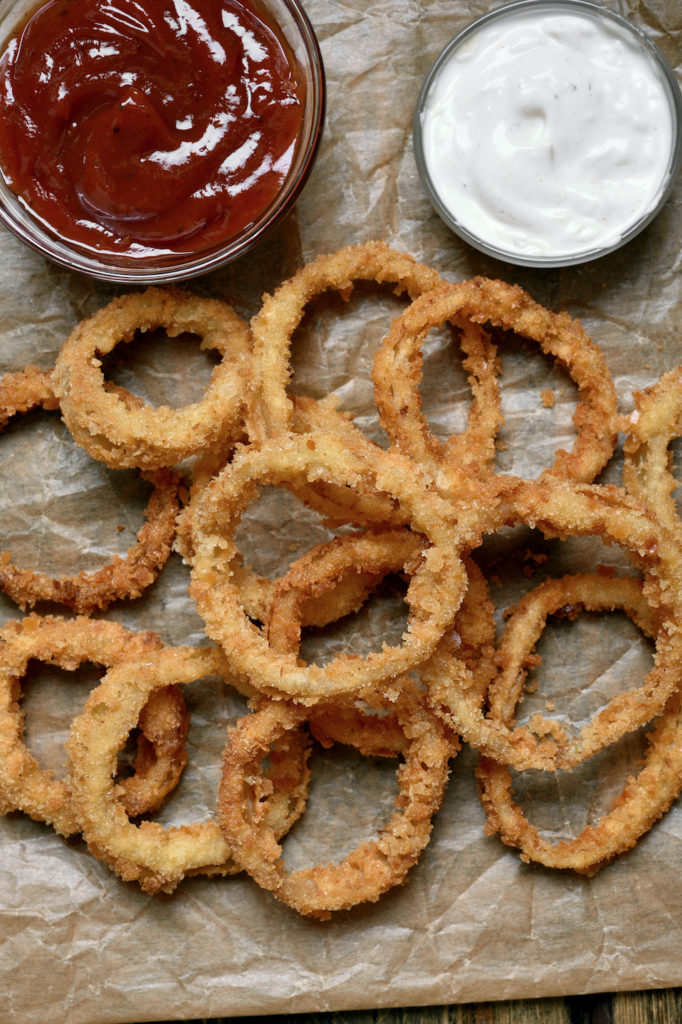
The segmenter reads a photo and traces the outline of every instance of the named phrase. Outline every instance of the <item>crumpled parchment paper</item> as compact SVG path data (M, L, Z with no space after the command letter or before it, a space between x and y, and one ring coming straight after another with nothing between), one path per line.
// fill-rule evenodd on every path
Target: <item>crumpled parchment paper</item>
M405 886L324 924L302 919L244 877L184 880L174 895L152 898L119 880L76 839L68 841L17 812L0 820L0 1018L8 1024L91 1024L443 1003L678 985L682 983L682 813L676 805L629 854L590 880L524 863L495 837L486 838L472 774L476 755L465 748L458 757L431 842ZM260 296L319 253L380 236L456 280L482 273L520 284L551 309L571 312L600 344L617 385L622 411L631 409L631 394L682 361L678 319L682 302L682 182L658 219L626 248L592 264L547 273L496 262L461 243L432 212L418 180L411 145L412 112L423 77L447 39L494 4L456 0L306 0L324 54L329 86L326 135L312 178L288 221L253 253L191 286L200 293L226 297L248 318L259 309ZM109 471L76 448L56 413L37 412L14 420L0 438L0 544L21 564L57 573L94 568L132 544L149 490L135 472ZM639 685L652 662L652 648L625 616L614 613L551 623L539 644L538 692L526 695L520 720L554 702L553 716L577 727L622 688ZM319 397L333 390L369 436L382 439L371 395L371 356L402 303L385 290L358 287L348 303L333 295L314 302L293 343L294 390ZM52 266L4 231L0 236L0 371L35 363L48 368L72 326L107 302L116 290ZM340 858L389 819L396 790L394 766L339 747L313 754L313 789L306 814L283 844L292 867ZM571 445L575 389L566 374L529 347L511 341L502 346L504 414L498 468L535 477L559 446ZM573 835L607 809L642 756L645 729L571 773L519 778L514 790L534 822L555 838ZM547 542L536 532L519 529L490 538L476 556L489 578L499 616L542 578L605 564L628 570L627 560L597 539ZM190 761L180 786L157 818L165 824L196 820L212 812L226 726L246 711L243 699L218 679L187 688L191 716ZM212 363L191 339L148 339L108 363L109 376L157 403L184 404L202 390ZM34 667L25 685L27 743L45 765L63 771L63 742L97 675L89 665L74 674ZM287 494L265 490L240 529L241 548L258 570L274 574L329 533ZM208 642L187 591L188 571L175 554L150 592L138 601L116 604L106 614L133 629L156 629L168 644ZM310 659L348 648L361 653L400 636L405 619L400 587L389 581L358 616L305 638L304 652ZM424 408L440 438L463 427L469 395L453 338L445 331L431 333L425 347ZM652 34L674 68L681 65L682 9L676 0L624 1L612 5ZM21 613L0 594L0 622ZM557 398L553 409L544 408L539 394L549 386ZM601 479L620 482L618 456Z

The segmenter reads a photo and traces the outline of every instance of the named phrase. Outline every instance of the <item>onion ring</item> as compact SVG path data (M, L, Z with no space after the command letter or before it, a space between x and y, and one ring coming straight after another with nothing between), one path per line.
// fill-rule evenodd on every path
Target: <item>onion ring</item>
M474 547L481 532L492 532L504 524L520 523L541 529L546 536L562 537L600 534L607 542L616 542L628 553L635 565L645 571L645 594L650 604L658 608L662 623L657 638L656 664L640 689L619 694L581 732L580 744L574 743L569 751L562 751L552 740L539 743L529 730L519 726L512 732L504 722L486 718L473 694L471 678L464 665L441 642L434 655L421 670L421 678L429 688L429 698L436 710L465 740L487 756L519 769L535 768L549 770L572 767L615 740L659 715L671 695L679 687L682 670L682 634L676 624L682 614L682 554L670 535L646 508L617 488L570 484L546 477L533 484L517 484L512 492L509 482L497 481L497 501L492 486L488 486L488 495L477 507L460 506L459 545Z
M145 512L146 523L137 535L137 544L130 548L124 560L116 556L111 564L94 573L81 573L76 576L51 578L45 574L15 567L8 552L0 552L0 589L6 593L23 609L40 601L50 601L67 605L79 614L88 614L98 608L104 611L113 600L139 597L142 591L154 582L159 571L168 559L175 534L175 519L179 511L178 494L179 478L166 470L145 476L155 487ZM11 417L39 406L47 410L60 408L53 389L52 372L30 366L21 372L4 375L0 380L0 428L5 427Z
M394 323L376 354L372 373L375 385L375 398L393 450L406 454L428 470L446 494L462 484L461 465L466 458L467 435L452 440L444 447L431 435L420 408L421 348L426 331L456 317L467 317L474 321L502 326L538 343L544 353L553 355L567 369L579 388L579 401L574 420L579 434L571 453L558 451L552 468L544 474L580 482L591 482L613 453L618 433L617 402L615 388L600 350L567 313L553 314L536 303L517 286L483 278L445 285L420 297Z
M294 427L294 404L285 392L290 377L289 352L292 334L302 319L305 307L312 298L327 290L337 289L347 300L357 279L394 283L396 294L406 291L412 300L442 284L440 276L408 255L392 250L382 242L369 242L359 246L349 246L333 254L319 257L278 288L273 296L266 295L261 310L252 322L254 341L254 391L247 419L248 433L252 440L282 437ZM456 316L451 320L461 333L460 342L474 395L467 429L455 445L462 469L483 476L490 475L495 451L494 438L503 419L500 411L496 351L485 331L470 319ZM347 503L337 506L338 492L321 493L318 484L299 492L312 507L333 519L354 521Z
M119 785L123 793L123 805L127 814L131 817L139 816L148 812L151 806L158 807L166 796L176 787L187 761L186 740L189 727L189 719L184 698L179 687L170 685L152 692L140 715L137 725L140 732L137 738L137 755L134 765L134 774L120 781ZM150 805L150 791L154 796L154 802Z
M32 615L19 622L11 622L0 631L0 810L20 810L36 820L51 824L64 836L80 830L68 788L65 782L54 779L51 771L42 769L24 744L24 716L19 704L21 678L25 675L29 660L34 659L72 671L86 660L109 668L129 658L144 659L163 646L156 634L149 632L134 634L115 623L86 619L65 620ZM136 788L134 814L157 809L166 794L179 778L183 764L185 731L181 721L174 742L164 750L158 747L153 736L149 736L160 764L165 766L166 787L159 787L157 776L141 773L132 785ZM174 716L183 715L176 697L172 697ZM164 707L158 703L151 717L163 715Z
M190 591L206 624L207 634L223 646L236 670L247 675L256 688L277 697L288 695L314 700L337 695L357 693L414 668L430 655L456 612L465 591L466 575L453 545L454 529L451 505L429 490L411 461L331 434L293 436L242 452L203 493L193 511L194 553ZM239 591L231 577L231 564L236 552L233 533L258 484L280 484L298 475L351 486L363 478L372 489L389 495L414 530L423 533L431 543L411 580L406 597L412 615L402 647L388 648L367 657L338 656L326 666L300 666L294 654L278 654L270 649L264 636L243 614Z
M363 245L346 247L331 255L320 256L279 287L272 296L265 295L261 309L251 324L254 341L253 372L253 395L247 419L250 440L263 440L284 435L292 429L293 405L285 391L290 377L289 354L292 334L303 317L305 306L316 296L327 290L338 290L346 300L350 297L354 281L365 280L394 283L397 295L406 290L412 300L442 283L440 276L408 255L392 250L383 242L368 242Z
M514 607L507 612L508 618L497 656L500 673L490 687L489 694L490 719L511 726L516 706L521 695L526 674L524 669L545 627L548 616L561 612L573 618L583 609L590 611L621 608L652 637L659 633L658 609L648 608L643 598L641 582L631 577L615 577L608 580L608 587L602 586L603 577L585 574L579 574L556 579L547 579L528 594ZM576 743L581 742L582 732Z
M341 616L336 614L338 607L337 586L342 581L357 582L357 592L350 591L352 605L341 612L354 611L361 605L371 589L389 572L409 571L411 563L418 565L422 555L423 538L417 534L404 530L373 534L363 533L336 538L327 544L318 546L291 566L287 574L278 581L270 611L267 638L271 649L278 653L298 652L301 638L301 626L309 623L303 619L306 606L314 598L317 611L321 597L333 595L334 602L329 613L323 611L320 617L331 623Z
M5 427L11 418L18 413L25 413L37 407L41 407L47 410L55 410L59 408L59 402L55 395L52 380L52 371L43 370L30 364L24 371L6 374L0 378L0 427Z
M542 838L513 800L511 794L512 778L507 768L488 758L481 758L477 768L480 797L488 816L486 835L499 832L505 844L520 848L523 861L534 860L548 867L571 869L583 874L592 875L619 854L634 846L637 841L671 805L682 789L682 715L679 692L671 696L661 717L648 737L649 743L644 766L636 778L629 777L621 794L596 826L587 826L576 839L552 844ZM622 608L644 632L655 638L660 624L643 596L642 584L638 580L582 576L579 591L585 595L590 591L590 600L578 602L594 610ZM576 589L573 577L566 577L564 581L547 581L557 598L566 582L564 597L567 604L573 605ZM548 589L543 583L544 590L537 599L542 606L546 605Z
M117 299L75 329L60 350L54 373L54 385L66 423L77 443L95 458L115 468L157 469L172 466L188 457L207 450L219 450L241 422L243 401L250 373L250 330L226 303L213 299L201 299L179 290L150 288L143 294L130 294ZM203 348L217 349L224 359L214 370L203 399L178 411L164 406L152 408L120 387L105 386L100 360L121 341L131 341L136 331L154 330L161 325L171 337L187 332L201 336Z
M206 676L219 674L234 682L221 653L213 648L168 648L148 654L143 660L130 660L111 669L88 700L82 714L74 721L67 745L70 760L68 780L74 809L91 853L114 869L124 881L137 880L145 893L172 892L186 874L231 874L238 871L216 821L165 828L154 822L131 823L121 802L116 799L117 791L113 778L116 770L116 756L154 691L169 684L192 683ZM281 837L302 813L307 795L309 773L307 768L308 742L304 733L291 734L272 756L269 777L263 784L263 794L268 797L265 817L276 836Z
M168 469L142 475L155 486L145 511L146 522L137 534L137 543L129 548L125 558L115 556L110 564L92 573L83 572L73 576L51 577L43 573L16 567L12 562L10 552L0 552L0 589L6 593L23 609L40 601L49 601L64 604L80 614L89 614L97 609L104 610L115 600L134 599L153 583L169 556L176 530L176 518L179 511L178 493L180 478Z
M674 500L671 495L678 485L671 471L668 447L671 441L682 434L682 366L663 375L659 382L645 391L634 393L636 409L622 424L628 433L624 444L625 456L623 478L626 489L637 498L650 506L663 524L682 541L682 528Z
M432 816L439 809L449 771L448 762L460 746L417 695L402 691L389 714L390 727L383 726L387 719L371 720L359 729L357 713L348 712L340 721L336 708L322 705L311 711L288 702L262 701L256 713L240 720L224 753L218 805L219 821L234 857L260 885L305 916L328 920L334 910L349 909L361 902L376 901L385 890L402 883L430 838ZM396 801L397 810L376 841L363 843L338 864L287 873L278 858L282 850L259 810L261 763L265 749L311 715L314 722L320 714L319 732L329 746L329 731L341 733L343 742L355 742L359 733L362 748L374 754L404 753L405 762L398 771L400 794ZM394 749L396 723L405 737ZM372 746L372 730L378 736Z
M316 548L292 564L288 572L276 585L268 622L268 643L279 653L299 653L302 625L326 625L360 606L387 573L417 567L423 544L423 537L406 531L390 531L383 533L346 534ZM467 577L467 586L462 603L444 641L471 672L473 685L470 696L475 694L480 704L485 700L490 683L496 674L494 610L483 574L470 557L465 554L462 559ZM355 594L349 585L354 582L357 589ZM358 605L349 607L356 598Z

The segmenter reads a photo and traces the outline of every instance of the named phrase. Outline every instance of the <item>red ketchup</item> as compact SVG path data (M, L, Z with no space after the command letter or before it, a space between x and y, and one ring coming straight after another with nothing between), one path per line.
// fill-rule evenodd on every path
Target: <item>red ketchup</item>
M295 60L272 24L250 0L53 0L40 8L8 44L0 62L0 167L8 186L50 233L91 251L143 258L162 253L199 252L228 241L253 222L277 195L291 165L302 121L304 90Z

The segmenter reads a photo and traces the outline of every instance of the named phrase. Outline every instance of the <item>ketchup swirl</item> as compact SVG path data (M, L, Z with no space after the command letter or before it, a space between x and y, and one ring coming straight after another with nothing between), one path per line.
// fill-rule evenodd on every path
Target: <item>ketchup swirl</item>
M304 99L294 58L264 14L247 0L53 0L38 10L19 34L11 39L0 61L0 165L6 182L42 224L58 236L92 250L141 257L167 252L198 252L229 240L257 218L276 196L291 165L301 125Z

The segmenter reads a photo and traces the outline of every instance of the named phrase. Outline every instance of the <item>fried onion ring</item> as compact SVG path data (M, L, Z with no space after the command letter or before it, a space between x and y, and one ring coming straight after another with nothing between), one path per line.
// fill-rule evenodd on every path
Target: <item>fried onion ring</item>
M288 702L262 701L256 713L240 720L224 753L218 805L219 821L234 857L260 885L305 916L328 920L332 911L348 909L364 901L376 901L386 890L405 881L407 874L430 839L432 815L439 809L449 772L448 763L460 746L418 696L402 691L386 719L368 719L360 726L357 712L348 711L339 719L336 708L320 705L311 711ZM363 843L338 864L287 873L279 859L282 848L260 812L261 762L268 747L310 716L313 729L320 715L318 733L329 746L331 739L340 735L342 742L356 743L365 752L385 755L403 753L406 761L397 771L400 790L394 815L375 841ZM396 725L403 734L396 742Z
M267 642L280 653L299 653L301 626L326 624L339 619L354 596L349 584L356 580L358 608L381 581L386 573L417 568L424 538L407 531L390 531L383 533L346 534L316 548L291 565L288 573L278 581L270 610ZM496 671L494 610L483 574L470 557L465 554L462 559L467 577L467 588L452 625L443 641L471 672L474 685L470 692L482 705Z
M573 619L581 610L594 611L621 608L652 637L659 633L658 609L649 608L643 598L641 582L631 577L616 577L609 579L607 587L602 586L603 577L585 574L578 574L544 581L507 612L508 618L497 656L500 673L489 688L490 719L511 726L515 709L522 692L526 674L525 668L545 627L548 616L560 612ZM568 746L581 745L583 732L575 741L568 741Z
M341 582L355 582L357 589L349 592L346 584L345 594L350 593L351 606L340 610L346 614L359 608L373 587L389 572L408 571L413 562L416 568L421 558L423 539L421 535L404 530L375 534L363 533L335 538L327 544L318 546L291 566L287 574L278 581L270 610L267 636L269 645L274 652L283 653L299 650L301 638L301 626L309 624L304 615L307 604L313 604L318 619L326 619L326 624L340 618L337 589ZM331 596L333 601L330 610L326 611L323 601Z
M375 358L372 374L375 385L375 398L393 450L406 454L428 470L447 494L461 484L460 466L467 461L467 435L452 439L444 447L433 437L422 414L419 387L421 376L421 346L428 330L456 317L467 317L474 321L504 327L538 343L542 350L566 367L579 389L579 403L573 419L579 435L571 452L558 451L552 468L544 472L556 477L590 483L614 452L618 431L617 402L614 384L600 350L567 313L553 314L533 301L521 288L500 281L477 278L471 281L443 285L418 299L394 321Z
M0 378L0 427L5 427L11 418L18 413L25 413L37 407L41 407L47 410L59 409L59 402L55 395L52 378L52 371L43 370L31 364L24 371L6 374Z
M520 849L523 861L534 860L548 867L564 869L569 868L583 874L592 875L619 854L634 846L637 841L668 809L682 788L682 715L679 692L670 697L663 714L648 737L649 745L643 767L636 778L629 777L621 794L614 802L609 812L594 826L587 826L576 839L553 843L543 840L511 797L512 780L508 768L488 758L481 758L477 768L480 796L488 817L485 834L499 833L506 844ZM640 582L634 579L581 576L577 585L574 577L548 581L539 588L538 605L544 609L549 592L560 602L562 589L565 604L572 607L579 605L594 610L623 609L645 633L655 638L660 625L659 618L645 600ZM535 591L528 595L526 618L531 617ZM513 706L511 699L506 704L508 716Z
M134 765L134 774L119 783L123 796L123 805L127 814L132 817L147 813L152 806L158 807L166 796L176 787L187 761L186 742L189 725L189 717L182 691L174 684L152 692L140 714L137 725L140 732L137 738L137 755ZM154 793L154 803L150 804L150 793Z
M146 522L137 534L137 543L128 549L125 559L115 555L111 563L92 573L82 572L73 576L51 577L43 573L17 567L12 563L10 552L0 552L0 589L6 593L23 609L40 601L49 601L64 604L80 614L89 614L97 609L104 610L115 600L134 599L153 583L169 557L176 530L176 520L179 510L178 493L180 478L170 470L160 470L142 475L155 486L145 511Z
M88 614L98 608L104 611L113 600L139 597L142 591L152 583L167 560L175 534L175 519L179 511L178 494L179 477L166 470L145 476L155 487L145 512L146 523L138 533L136 545L130 548L124 560L116 556L111 564L94 573L81 573L76 576L51 578L45 574L15 567L8 552L0 552L0 589L6 593L23 609L43 600L64 604L80 614ZM30 365L23 372L4 375L0 380L0 428L4 427L15 414L24 413L39 406L47 410L60 408L53 387L52 373Z
M625 456L623 478L626 489L636 497L650 506L664 525L682 542L682 528L672 493L679 486L671 471L668 447L672 440L682 435L682 366L663 375L659 382L645 391L634 393L636 409L623 423L628 432L624 446Z
M249 436L253 441L283 436L295 426L295 404L300 408L301 399L290 399L285 392L290 377L289 352L292 334L300 322L307 304L324 290L336 289L347 299L356 280L370 280L394 283L396 294L406 291L412 300L444 283L438 274L406 254L391 250L385 243L376 241L357 246L349 246L333 254L319 257L278 288L273 296L266 295L261 310L252 322L254 341L254 390L247 421ZM453 473L456 457L460 469L484 476L492 472L495 436L502 422L497 375L496 350L485 331L471 319L455 315L451 320L461 333L460 342L474 395L466 431L453 445ZM320 487L314 485L304 492L311 506L334 519L354 521L347 506L337 507L337 492L320 494Z
M276 697L289 695L315 700L336 695L357 693L410 670L430 655L457 611L465 590L466 576L453 544L454 530L451 506L434 492L429 492L412 461L333 435L296 435L241 452L203 492L193 510L194 555L190 591L205 622L208 635L222 645L236 670L247 675L255 687ZM269 646L265 637L244 615L239 591L232 578L232 563L236 553L234 532L245 509L257 493L257 485L271 484L280 485L295 477L323 480L352 487L357 480L365 480L369 487L390 497L398 506L404 520L431 543L411 580L406 597L412 615L401 647L385 647L364 659L342 654L325 666L300 666L294 654L277 654Z
M215 299L202 299L176 289L149 288L143 294L129 294L116 299L74 330L59 352L54 373L54 385L65 421L77 443L95 458L115 468L157 469L172 466L188 457L209 450L219 450L241 423L243 401L249 378L251 338L249 328L226 303ZM102 358L121 341L131 341L137 329L144 332L163 326L171 338L185 332L200 335L203 348L215 349L224 357L214 370L202 401L179 410L164 407L153 408L120 387L106 386L100 366Z
M290 376L289 353L292 334L302 319L306 305L316 296L327 290L338 290L346 300L350 297L354 281L366 280L396 284L396 295L406 291L412 299L438 286L442 281L437 272L419 263L409 255L392 250L383 242L374 241L357 246L348 246L333 254L321 256L300 270L271 295L264 295L261 309L251 322L254 342L253 371L253 395L247 419L248 432L251 440L263 440L287 434L292 428L294 405L285 392Z
M117 755L140 716L143 707L153 694L169 684L189 684L209 675L223 675L228 682L234 682L222 653L212 648L166 648L113 667L87 701L82 714L74 721L67 745L70 760L68 780L74 809L92 855L108 864L125 881L137 880L145 893L172 892L186 874L231 874L239 871L215 821L166 828L149 820L133 825L119 799L114 780ZM271 756L271 769L263 785L265 819L275 835L280 838L303 812L307 795L309 773L307 768L308 742L305 734L299 731L289 736Z
M420 670L422 679L429 687L429 698L436 710L467 742L487 756L518 769L536 768L550 771L572 767L631 730L645 724L662 711L669 698L679 686L682 673L682 632L677 624L682 613L682 554L665 528L660 525L649 510L617 488L570 484L546 477L533 484L517 484L513 492L499 480L497 503L491 485L487 499L475 508L460 505L459 543L474 547L481 532L492 532L502 525L515 523L540 528L547 537L599 535L607 542L616 542L645 573L645 595L662 619L657 638L656 662L641 688L618 694L581 732L580 740L563 749L553 740L538 741L528 728L518 727L512 731L504 722L485 717L472 689L472 681L465 667L442 641L431 660Z
M67 620L32 615L19 622L11 622L0 631L0 810L20 810L36 820L52 824L63 836L79 831L68 787L64 782L54 779L51 772L40 768L36 759L27 749L24 742L24 716L19 704L21 679L25 675L29 661L34 659L72 671L87 661L110 668L128 659L146 659L163 646L156 634L148 632L135 634L114 623L82 618ZM146 771L143 765L136 766L137 776L129 781L129 789L135 789L130 812L135 814L158 809L165 795L177 783L184 764L185 712L176 695L172 694L149 709L140 706L141 723L159 765L157 772ZM169 712L168 699L171 703L170 714L176 725L166 732L175 733L157 741L157 724ZM161 774L166 782L160 784Z

